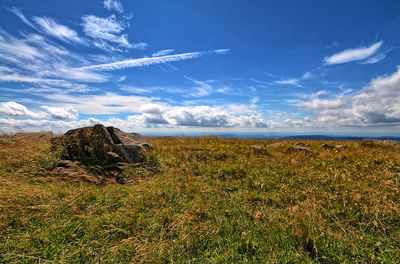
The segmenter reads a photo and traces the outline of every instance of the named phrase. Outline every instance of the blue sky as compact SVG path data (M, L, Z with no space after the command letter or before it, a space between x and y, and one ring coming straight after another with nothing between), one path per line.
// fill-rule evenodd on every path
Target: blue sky
M126 1L118 0L74 1L34 1L2 0L0 8L0 130L6 132L20 130L32 131L45 130L63 132L69 129L99 123L116 126L128 131L151 132L267 132L375 133L397 135L400 127L400 72L397 66L400 60L399 43L400 1L200 1Z

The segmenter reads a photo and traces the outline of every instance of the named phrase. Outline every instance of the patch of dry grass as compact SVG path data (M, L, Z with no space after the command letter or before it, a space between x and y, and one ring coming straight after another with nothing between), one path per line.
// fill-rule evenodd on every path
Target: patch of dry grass
M159 165L160 171L154 174L141 167L130 169L133 184L109 184L98 186L89 183L64 181L43 174L57 159L56 153L52 152L48 141L0 137L0 263L43 263L47 262L66 263L159 263L163 262L184 263L315 263L319 262L334 263L350 262L371 263L397 263L400 258L400 216L399 207L400 145L353 142L340 142L350 148L342 151L321 148L323 143L334 144L334 142L304 141L313 152L313 157L301 152L288 152L287 148L298 141L282 141L286 146L268 146L277 140L244 140L209 137L187 138L149 138L155 149L145 162ZM261 145L266 151L254 151L249 145Z

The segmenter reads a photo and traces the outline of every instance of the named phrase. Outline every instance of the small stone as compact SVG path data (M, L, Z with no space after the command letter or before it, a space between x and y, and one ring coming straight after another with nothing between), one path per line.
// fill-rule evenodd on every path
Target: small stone
M209 149L203 148L195 148L192 150L199 151L211 151Z
M280 147L284 147L284 144L281 142L276 142L278 143L273 143L267 146L269 147L276 148Z
M349 148L347 146L343 145L337 145L336 144L335 149L342 150L346 150Z
M322 148L329 149L333 149L336 147L331 145L325 144L324 145L323 143Z
M250 145L249 147L257 151L264 151L264 148L258 145Z
M300 145L295 145L290 147L289 146L288 151L301 151L307 153L308 155L312 155L314 153L311 150L305 147L299 146Z

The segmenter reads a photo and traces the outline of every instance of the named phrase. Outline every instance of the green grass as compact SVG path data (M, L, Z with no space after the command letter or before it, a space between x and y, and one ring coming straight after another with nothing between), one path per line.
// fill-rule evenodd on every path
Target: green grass
M151 174L145 167L131 168L128 173L132 179L131 184L108 184L99 186L88 183L63 181L46 175L46 170L52 168L59 156L50 150L48 142L16 142L11 139L0 140L0 263L234 263L398 263L400 259L400 146L354 142L341 142L350 149L342 151L322 149L323 141L305 141L316 154L311 157L305 153L285 151L297 141L283 141L286 147L268 148L274 140L249 140L223 139L211 137L183 138L149 138L156 149L145 159L146 165L159 167L159 171ZM248 147L254 144L263 146L267 151L258 152ZM208 150L194 150L201 147Z

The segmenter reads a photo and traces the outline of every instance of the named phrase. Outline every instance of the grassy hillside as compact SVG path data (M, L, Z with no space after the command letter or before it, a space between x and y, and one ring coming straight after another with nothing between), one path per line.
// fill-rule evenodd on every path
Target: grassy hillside
M333 150L321 148L323 143L334 144L320 141L303 141L314 153L313 157L303 152L288 152L287 148L298 141L282 141L286 146L270 146L275 140L242 140L207 137L193 138L149 138L156 150L147 158L147 164L127 171L130 184L110 183L99 185L78 180L70 180L49 176L48 172L57 162L57 151L51 151L49 141L30 138L18 139L2 137L0 141L0 263L251 263L399 263L400 257L400 145L353 142L334 143L348 146L348 150ZM248 147L254 144L263 146L267 151L258 151Z

